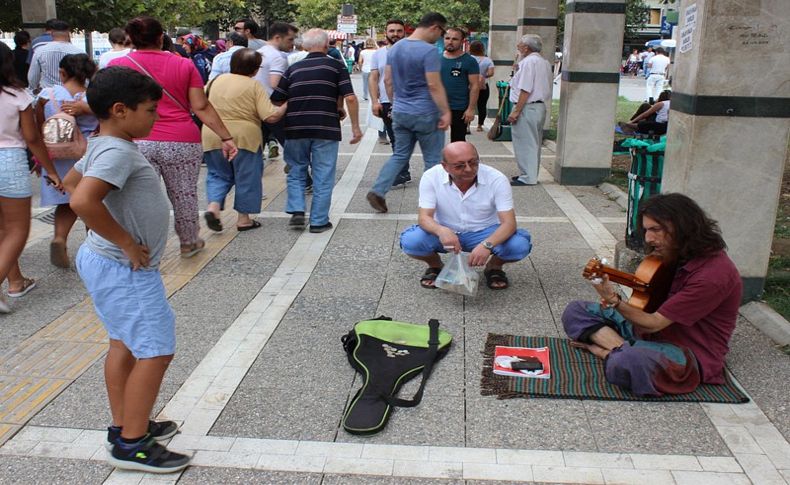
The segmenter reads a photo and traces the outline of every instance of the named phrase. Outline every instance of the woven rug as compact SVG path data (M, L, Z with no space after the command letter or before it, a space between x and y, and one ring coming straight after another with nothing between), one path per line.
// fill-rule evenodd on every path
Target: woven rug
M586 351L569 346L571 340L549 337L535 337L489 334L485 345L481 387L481 395L496 395L500 399L523 397L537 397L575 399L640 401L710 402L715 403L744 403L750 400L732 380L728 372L725 372L726 382L722 385L701 384L694 392L680 395L668 395L658 398L637 396L625 389L609 384L605 379L603 361ZM551 379L520 378L496 375L492 371L494 351L496 346L533 347L549 347Z

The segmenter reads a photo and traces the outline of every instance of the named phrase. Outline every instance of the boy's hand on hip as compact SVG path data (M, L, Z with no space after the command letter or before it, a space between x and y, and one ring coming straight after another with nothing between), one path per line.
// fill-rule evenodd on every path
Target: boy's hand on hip
M149 249L144 245L135 243L130 246L122 248L124 253L130 261L133 270L137 270L143 267L148 267L150 262Z

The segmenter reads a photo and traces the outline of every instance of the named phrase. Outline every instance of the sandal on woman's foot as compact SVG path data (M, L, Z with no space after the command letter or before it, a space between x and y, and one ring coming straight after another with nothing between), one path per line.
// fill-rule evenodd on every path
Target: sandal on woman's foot
M10 298L17 298L21 297L25 295L36 287L36 282L31 278L24 278L23 276L22 284L21 288L16 291L8 291L7 294Z
M181 254L180 254L182 258L188 258L192 257L205 248L205 240L199 239L198 241L192 244L188 245L182 245L181 248Z
M223 228L222 224L219 218L212 212L207 211L203 214L208 228L216 232L222 232Z
M435 289L436 287L434 283L442 268L429 267L424 273L421 277L420 283L423 288L431 289Z
M505 272L500 269L490 269L483 272L486 279L486 283L489 289L496 290L500 290L507 289L509 285L509 282Z
M261 227L261 223L259 221L255 220L251 220L251 224L242 226L237 226L237 230L241 232L256 229Z
M57 241L52 241L50 245L50 260L53 265L57 267L64 268L70 268L70 263L67 252L67 247L65 242Z

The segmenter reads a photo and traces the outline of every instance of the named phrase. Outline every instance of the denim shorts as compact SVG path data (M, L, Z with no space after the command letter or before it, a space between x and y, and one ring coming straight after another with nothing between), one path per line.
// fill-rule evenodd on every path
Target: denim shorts
M134 270L129 266L100 255L84 244L79 249L76 260L76 267L92 299L96 313L103 323L111 339L122 341L135 357L139 359L173 355L175 351L175 315L168 302L159 270Z
M30 178L30 174L26 152L25 148L0 148L0 197L13 198L27 198L32 196L32 192Z

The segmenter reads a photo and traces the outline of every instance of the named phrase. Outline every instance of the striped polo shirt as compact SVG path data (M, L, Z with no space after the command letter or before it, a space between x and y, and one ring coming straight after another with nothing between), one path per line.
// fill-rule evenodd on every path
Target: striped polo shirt
M286 139L312 138L341 141L341 133L337 102L338 98L354 95L353 89L349 75L345 67L324 53L312 52L303 60L289 67L283 75L278 86L271 95L271 100L275 102L288 101L288 106L285 119L285 129Z
M60 61L67 55L74 54L84 54L85 52L76 46L69 42L59 41L51 41L35 49L31 61L28 73L28 81L31 90L48 88L53 86L62 84L60 79L59 70Z

